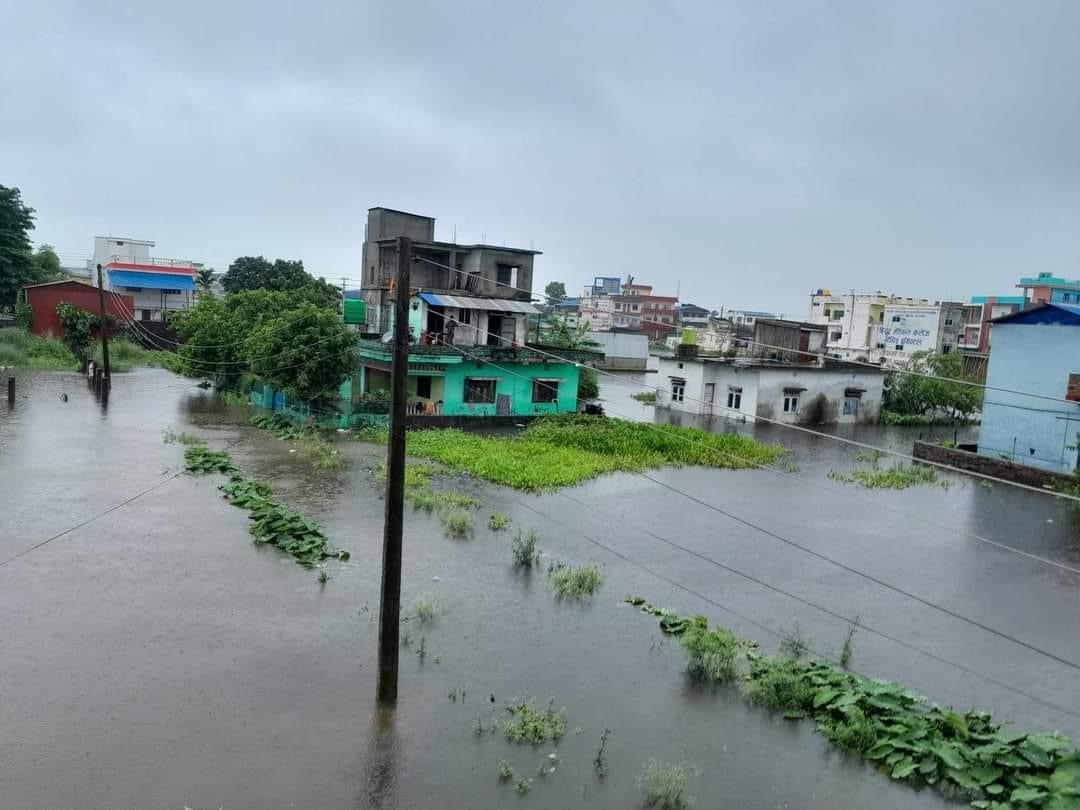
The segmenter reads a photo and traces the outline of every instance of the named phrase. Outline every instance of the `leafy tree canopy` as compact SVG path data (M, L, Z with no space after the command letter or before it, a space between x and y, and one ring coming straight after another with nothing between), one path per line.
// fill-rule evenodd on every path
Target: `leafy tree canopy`
M553 303L564 299L567 297L565 285L562 281L552 281L545 286L545 294L547 297L547 303Z
M982 408L983 389L978 386L948 381L964 379L962 355L955 353L943 354L927 351L913 353L905 369L919 374L892 373L885 381L884 408L893 412L908 415L931 415L937 413L945 413L955 418L968 419Z
M306 290L310 301L318 306L329 307L339 307L341 295L338 289L321 278L317 279L305 271L301 260L289 260L277 259L271 262L262 256L236 258L220 281L228 294L259 289L278 291Z
M26 284L34 282L35 272L29 235L34 226L34 209L23 204L19 189L0 185L0 310L11 310L17 302L19 290Z

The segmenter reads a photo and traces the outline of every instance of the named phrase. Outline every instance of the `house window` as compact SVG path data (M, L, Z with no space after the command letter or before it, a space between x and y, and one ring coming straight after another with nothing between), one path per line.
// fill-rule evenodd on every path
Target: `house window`
M860 399L855 396L846 396L844 400L843 409L843 415L848 416L857 416Z
M516 286L517 280L517 276L518 266L499 264L496 267L496 284L503 287L512 287Z
M710 405L714 402L715 392L715 383L711 382L704 385L704 402Z
M727 404L727 408L735 410L739 410L741 406L742 387L738 387L730 386L728 391Z
M421 376L416 378L416 394L418 398L429 399L431 398L432 381L431 377L425 376Z
M533 381L532 392L532 403L548 403L557 402L558 398L558 394L559 380L553 379L538 379Z
M797 390L785 390L783 400L783 413L797 414L799 410L799 396L800 392Z
M842 338L842 332L830 332L829 340L833 342L839 342Z
M635 303L631 305L631 307L632 311L637 312L640 310L640 305Z
M898 351L903 351L904 347L903 348L903 344L896 344L895 346L895 350Z
M886 344L882 342L880 342L876 344L876 348L882 350L886 349Z
M671 379L671 402L683 402L685 394L685 382L682 380Z
M493 378L466 378L464 385L464 402L470 404L491 404L495 403L496 397L496 380Z
M892 323L900 323L901 321L901 316L897 315L893 315L891 319Z
M942 344L942 354L949 354L952 350L952 344Z
M948 318L944 321L946 327L947 326L952 326L953 324L953 320Z
M830 311L829 315L831 320L836 321L841 320L844 316L844 310L834 310L836 309Z

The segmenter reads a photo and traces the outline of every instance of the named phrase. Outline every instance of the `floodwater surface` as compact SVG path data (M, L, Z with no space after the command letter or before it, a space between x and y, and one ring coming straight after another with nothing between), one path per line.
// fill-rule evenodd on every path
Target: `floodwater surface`
M382 448L344 440L345 470L318 472L282 441L245 425L249 415L163 370L118 375L107 408L95 400L77 374L20 373L18 402L0 409L0 752L4 807L23 808L496 808L510 806L624 808L642 806L636 776L649 758L685 763L696 771L687 790L703 808L926 808L947 806L937 794L903 786L826 744L809 722L790 722L749 706L732 688L704 689L688 681L677 642L659 633L655 620L622 603L631 594L687 614L701 613L772 650L779 630L797 620L816 651L835 655L847 629L840 616L861 616L852 666L863 673L896 679L940 702L988 709L1020 726L1080 731L1069 709L1080 695L1077 574L987 542L1011 545L1071 566L1079 561L1065 511L1042 495L978 487L961 477L949 488L872 492L829 481L828 469L851 469L856 451L816 437L760 436L790 445L798 474L689 468L608 476L559 493L532 496L466 479L439 482L475 494L483 502L470 540L448 540L437 517L409 510L406 515L400 696L396 711L377 711L374 699L383 500L374 474ZM280 552L251 544L246 513L220 498L220 477L180 474L184 446L161 441L166 428L196 433L276 490L281 501L319 521L334 544L352 550L350 562L330 564L327 584ZM546 560L602 564L605 582L589 604L555 602L542 573L512 570L510 540L518 527L537 529ZM515 696L566 708L567 735L554 745L514 745L490 726ZM501 758L532 785L524 797L498 778ZM610 728L606 777L597 779L592 762L603 728ZM436 600L442 611L427 625L413 617L418 598ZM512 516L511 530L496 534L485 528L492 509ZM880 433L877 440L910 443L910 434Z

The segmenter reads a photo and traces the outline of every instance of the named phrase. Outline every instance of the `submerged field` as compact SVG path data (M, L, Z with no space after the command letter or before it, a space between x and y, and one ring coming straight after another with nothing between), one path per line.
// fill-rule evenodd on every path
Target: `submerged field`
M407 448L409 455L434 460L469 475L524 491L537 492L575 485L604 473L622 471L633 472L670 466L700 465L705 467L742 469L772 463L785 453L784 448L735 434L714 434L691 428L637 423L602 417L563 415L538 419L518 437L490 437L452 429L410 431Z

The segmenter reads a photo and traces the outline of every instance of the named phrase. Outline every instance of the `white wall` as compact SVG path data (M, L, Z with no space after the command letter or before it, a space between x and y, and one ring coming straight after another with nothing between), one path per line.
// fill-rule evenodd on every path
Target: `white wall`
M1076 469L1078 453L1067 446L1077 444L1077 434L1080 430L1080 404L1057 403L991 389L1006 388L1064 399L1069 373L1080 373L1080 326L1044 324L1023 324L1006 322L993 325L993 349L989 357L989 366L979 439L979 453L996 458L1004 455L1021 463L1067 473Z

